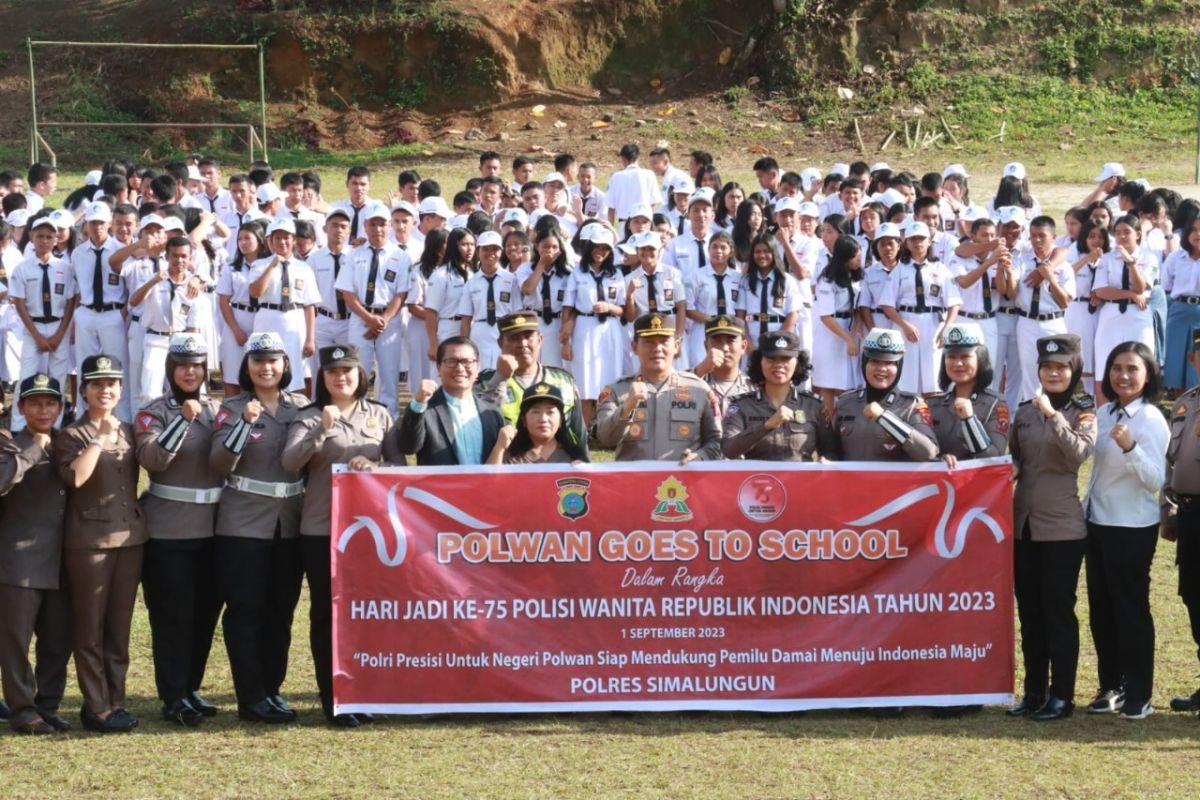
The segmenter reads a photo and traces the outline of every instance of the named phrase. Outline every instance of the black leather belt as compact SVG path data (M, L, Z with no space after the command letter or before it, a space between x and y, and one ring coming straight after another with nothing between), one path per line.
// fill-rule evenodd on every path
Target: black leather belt
M946 309L939 307L927 307L924 309L920 309L915 306L898 306L896 310L906 313L916 313L920 314L929 313L939 313L944 311Z
M1200 297L1194 296L1180 296L1182 297L1173 298L1173 301L1180 302L1190 305L1200 305Z
M118 310L124 307L124 304L120 303L111 303L107 304L99 304L101 305L91 304L86 307L96 312L100 313L114 310Z
M129 318L131 323L132 322L139 323L140 325L141 317L139 316L135 316L131 314Z
M288 308L284 308L282 304L266 303L259 303L258 308L261 309L267 309L287 313L294 310L302 309L302 306L293 304Z
M170 332L165 332L147 328L145 329L145 333L163 337L168 337L171 335Z
M349 313L343 314L339 314L335 312L331 312L322 307L318 307L316 310L319 315L339 321L349 319L350 315Z
M958 317L973 320L978 320L991 319L995 317L995 312L965 312L960 310L958 316Z
M752 315L752 319L760 323L765 322L776 323L780 323L784 321L785 317L777 315L763 314L760 313Z
M256 307L248 304L231 302L230 306L234 309L246 312L252 313L256 311Z
M1032 320L1041 322L1055 320L1063 317L1064 313L1061 311L1048 314L1041 314L1034 316L1029 315L1028 313L1022 311L1020 315Z
M62 319L59 317L52 316L48 317L31 317L31 321L38 323L44 323L57 322Z
M1014 307L1002 307L997 309L997 313L1008 315L1012 315L1021 316L1022 314L1021 309Z
M841 319L847 319L852 318L854 312L846 311L837 311L832 314L833 317Z

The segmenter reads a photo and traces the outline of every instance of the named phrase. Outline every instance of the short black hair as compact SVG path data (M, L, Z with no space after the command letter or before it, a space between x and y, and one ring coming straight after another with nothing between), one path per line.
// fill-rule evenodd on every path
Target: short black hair
M761 171L779 171L779 163L772 157L767 156L756 160L753 166L753 171L757 173Z
M747 368L747 376L751 383L760 388L766 383L762 367L762 350L756 349L749 356ZM797 357L796 369L791 380L793 385L801 385L807 381L812 371L811 357L807 349L801 349Z
M168 174L163 174L155 178L150 182L149 191L159 203L169 203L173 201L177 192L178 184L174 177Z
M53 175L57 174L57 168L51 165L39 162L30 166L27 176L26 183L31 187L50 179Z
M365 177L370 178L371 174L369 167L362 165L356 165L351 167L347 171L346 180L348 181L353 178L360 177Z
M1132 352L1139 356L1146 371L1146 380L1141 397L1147 404L1155 405L1163 392L1163 376L1153 351L1144 343L1137 341L1126 341L1115 346L1108 355L1104 369L1101 388L1106 398L1113 399L1117 397L1109 375L1117 357L1123 353Z
M320 368L314 382L314 399L313 408L324 408L332 403L332 399L324 380L325 368ZM356 369L358 376L358 383L354 395L354 400L360 400L367 396L369 389L369 380L366 371L360 364Z
M182 247L186 247L189 251L192 250L192 244L189 238L181 235L175 235L170 238L167 243L165 248L165 252Z
M309 171L301 172L303 184L306 189L311 189L319 194L322 189L322 181L317 173Z
M118 194L127 191L128 187L127 180L123 175L115 174L107 174L102 177L99 186L106 196L110 197Z
M921 177L920 184L922 189L930 192L939 190L943 185L943 178L941 174L937 172L928 172Z
M283 174L280 180L280 189L286 189L294 185L303 186L304 181L302 175L297 172L288 172Z
M422 179L417 170L404 170L399 173L398 178L398 185L402 187L413 184L420 184Z
M418 186L418 197L421 201L430 197L441 196L442 190L439 182L432 179L423 179Z
M443 360L445 352L451 347L462 346L468 346L475 354L477 359L479 355L478 347L470 337L458 335L450 337L442 341L438 346L436 352L436 360L438 364Z
M621 146L619 153L619 157L628 161L633 162L637 161L640 156L640 150L637 144L631 143Z
M670 158L671 154L668 147L656 147L650 150L649 154L651 158L663 156Z
M973 387L976 391L986 388L991 385L994 378L994 369L991 362L990 351L984 343L974 348L977 359L977 372ZM951 387L953 382L948 375L945 365L947 352L943 351L939 366L938 384L942 390L947 390Z
M249 361L251 354L244 354L239 368L238 379L238 384L243 391L251 393L254 391L254 386L249 374ZM281 379L279 383L279 388L285 392L292 381L292 369L290 359L286 352L281 355L284 365Z
M500 160L501 156L498 152L489 150L481 152L479 156L479 165L482 166L485 162L493 160Z
M1029 224L1030 229L1037 227L1042 228L1049 228L1052 233L1056 230L1056 224L1054 219L1047 215L1039 215L1031 220Z
M554 170L560 172L572 165L576 163L576 159L574 155L567 153L561 153L555 157L553 162Z
M269 167L265 168L256 168L249 171L248 176L255 187L271 182L273 179L273 171Z
M712 154L706 151L698 150L693 150L690 155L692 161L700 165L714 165L714 160Z
M529 157L523 156L518 156L513 159L511 167L514 171L517 169L535 163Z
M295 237L316 240L316 235L314 226L310 221L297 219L293 222L296 230Z

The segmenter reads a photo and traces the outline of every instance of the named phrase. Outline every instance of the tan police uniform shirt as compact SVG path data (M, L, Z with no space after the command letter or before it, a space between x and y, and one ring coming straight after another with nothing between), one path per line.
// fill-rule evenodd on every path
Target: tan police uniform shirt
M1001 396L989 389L974 392L970 398L974 411L974 416L982 425L990 442L987 447L976 452L971 451L966 428L967 423L954 412L955 392L953 388L942 394L928 399L928 403L933 419L932 425L940 453L952 455L963 460L1002 456L1008 452L1008 441L1011 424L1009 409Z
M53 590L60 587L63 537L67 498L66 488L49 453L33 441L33 434L25 428L10 439L0 439L0 506L0 584L30 589Z
M68 497L64 544L65 549L112 549L142 545L148 538L144 517L136 497L139 469L134 450L134 437L131 425L123 422L119 425L117 442L105 441L95 468L90 478L84 485L69 492ZM98 425L85 418L65 428L55 440L53 457L63 481L69 486L74 485L74 475L71 464L98 434Z
M1029 525L1031 539L1035 541L1059 541L1086 538L1085 516L1078 495L1078 479L1080 468L1094 450L1097 428L1094 404L1090 397L1078 396L1048 419L1029 400L1021 404L1015 417L1009 445L1017 475L1014 499L1014 531L1017 538L1024 538L1025 524Z
M815 396L793 387L784 404L793 411L793 420L782 424L773 430L768 430L765 423L776 414L776 408L760 389L732 399L723 421L722 451L725 457L780 461L812 461L815 455L830 457L834 454L835 444L832 430L821 412L821 401Z
M938 448L932 428L932 416L924 399L912 394L894 389L878 402L885 412L891 412L903 423L913 430L904 442L898 441L878 420L868 420L862 413L870 403L865 389L856 389L844 393L837 398L833 427L841 460L849 461L929 461L938 457Z
M704 381L690 372L674 372L658 386L646 381L648 398L634 410L632 418L624 416L623 405L630 388L642 376L629 376L618 381L602 391L597 403L596 420L598 439L603 447L614 448L616 461L656 460L679 461L687 450L693 451L702 459L711 460L720 458L721 429L717 411L718 404L716 396Z
M181 404L168 394L156 399L138 412L134 426L137 460L148 473L151 483L182 489L208 489L222 487L225 477L213 468L210 461L215 421L220 405L215 400L208 398L201 399L201 414L193 421L176 423L175 419L181 419ZM188 502L160 497L144 491L141 500L151 538L174 540L208 538L214 533L218 504ZM164 433L171 424L186 424L186 431L177 452L172 452L163 445Z
M1178 397L1173 404L1169 419L1170 437L1167 452L1167 469L1163 495L1164 501L1174 502L1177 495L1200 496L1200 387L1192 389Z

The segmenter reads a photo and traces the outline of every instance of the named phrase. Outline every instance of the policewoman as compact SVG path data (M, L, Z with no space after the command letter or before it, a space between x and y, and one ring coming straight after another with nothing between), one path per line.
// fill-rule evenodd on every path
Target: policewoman
M917 395L902 391L898 387L904 364L905 346L901 332L891 329L873 328L865 339L860 358L864 387L846 392L839 396L835 405L834 428L836 451L844 461L929 461L938 457L938 448L932 428L932 416L924 400Z
M1006 454L1011 423L1009 410L1003 398L989 388L993 378L991 362L981 326L973 322L960 322L947 327L939 383L944 392L929 399L929 405L933 420L933 428L943 460L952 468L961 460L1000 456Z
M167 392L136 413L134 429L137 460L149 475L149 485L141 499L149 533L142 575L144 596L149 613L156 683L164 719L190 728L218 710L199 695L220 609L214 566L214 533L223 477L209 462L219 404L201 393L207 378L208 347L202 334L178 333L171 336L166 357Z
M1038 722L1065 718L1073 712L1080 634L1075 613L1077 581L1085 552L1086 523L1078 492L1079 469L1092 453L1096 442L1096 413L1090 396L1075 394L1082 377L1081 341L1075 334L1061 334L1037 340L1039 391L1033 399L1022 403L1015 416L1009 443L1016 482L1014 497L1014 585L1020 624L1025 676L1023 696L1007 713L1011 716L1029 716Z
M69 489L64 539L64 560L72 606L73 641L77 675L83 697L82 722L86 729L98 732L129 732L139 723L125 708L130 629L148 531L136 495L139 475L132 426L116 418L124 372L120 360L104 354L84 358L79 371L87 410L83 417L65 428L54 442L54 458L60 474Z
M507 464L557 463L585 462L589 460L587 452L570 437L565 421L563 393L558 386L543 382L536 384L523 393L517 423L505 425L498 434L496 443L485 463L490 465Z
M310 642L322 708L327 719L337 727L356 728L369 719L368 715L334 714L332 686L332 607L331 603L330 538L333 464L345 464L356 471L369 471L382 462L404 465L405 461L390 433L393 421L386 407L367 398L368 379L356 346L338 343L321 348L314 403L300 411L290 426L281 458L282 468L290 473L303 473L306 483L300 527L300 554L310 593Z
M287 391L293 367L282 339L274 332L264 331L250 335L238 378L243 394L225 400L218 413L209 458L214 471L227 476L217 514L215 553L218 592L225 607L223 630L237 697L240 720L285 724L295 719L295 712L279 693L286 675L293 614L301 591L302 573L299 532L304 485L297 471L287 469L280 463L289 426L309 403L303 395Z
M63 529L67 501L66 488L51 457L54 439L60 435L52 428L65 405L58 382L45 373L37 373L20 382L18 402L27 424L11 438L0 439L0 487L4 510L0 517L0 672L4 699L10 707L9 726L18 733L35 735L66 731L71 725L57 713L65 690L71 651L71 625L69 597L61 576ZM29 662L30 645L36 635L36 666Z
M822 411L820 398L799 388L808 380L810 365L807 351L801 350L798 336L789 330L764 333L749 361L748 376L756 390L732 399L723 421L722 452L726 458L789 461L812 461L815 456L828 458L836 451L832 432Z

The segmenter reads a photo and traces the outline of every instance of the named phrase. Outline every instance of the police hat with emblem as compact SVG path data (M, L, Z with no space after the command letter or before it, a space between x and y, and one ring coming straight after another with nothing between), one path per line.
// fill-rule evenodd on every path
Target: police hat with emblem
M775 358L788 357L798 357L801 349L800 339L794 332L779 330L781 331L765 332L760 336L758 349L762 356Z
M1042 337L1037 340L1038 363L1054 362L1071 365L1081 355L1081 340L1079 336L1074 334L1058 334L1052 336Z
M873 328L868 334L863 343L863 355L867 358L882 361L898 361L902 359L905 353L905 345L902 334L896 330L881 328Z
M99 379L116 378L120 379L124 378L123 366L120 360L114 357L101 354L84 358L80 371L82 381L89 381Z
M362 365L357 347L351 344L336 343L319 349L319 364L321 369L326 369L348 367L358 367Z
M536 403L545 401L554 403L560 411L564 411L565 405L561 390L555 385L545 382L539 382L526 389L521 400L520 413L522 414L531 406Z
M966 352L972 350L977 346L986 344L982 328L975 322L957 322L947 327L943 339L945 353Z
M635 338L676 336L675 324L662 314L655 312L640 316L634 323Z
M747 327L745 321L737 317L726 314L722 314L711 317L706 324L704 333L706 337L714 335L739 335L747 338Z
M253 356L282 355L286 354L283 342L279 335L272 331L252 333L247 339L244 349L245 354Z
M538 319L533 313L514 313L501 317L498 321L498 326L501 336L539 329Z
M207 347L204 338L198 334L193 332L173 333L169 339L168 354L176 363L207 363Z
M38 395L47 395L57 397L61 402L62 396L59 382L45 373L37 373L21 381L19 388L19 399L23 400L27 397Z

